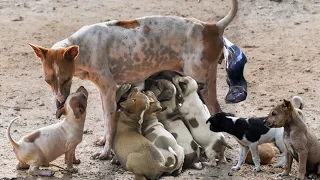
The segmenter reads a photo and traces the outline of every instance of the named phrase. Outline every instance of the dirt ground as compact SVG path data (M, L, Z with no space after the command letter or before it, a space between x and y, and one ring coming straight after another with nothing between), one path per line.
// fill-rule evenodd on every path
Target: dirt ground
M32 43L50 47L57 41L67 37L84 25L115 19L125 19L151 15L174 15L186 17L192 17L209 22L215 22L224 16L229 10L231 6L230 0L202 0L201 4L194 0L141 0L137 1L125 0L94 1L88 0L23 0L0 0L0 125L0 179L120 179L132 179L132 174L125 171L119 166L111 165L109 161L91 160L90 156L101 149L92 143L103 134L102 110L98 90L92 83L74 78L72 92L80 85L84 85L90 92L84 138L77 150L78 157L83 161L78 165L79 173L71 175L61 173L55 168L51 167L58 171L54 178L37 178L31 177L24 171L14 170L17 161L6 137L6 130L9 122L13 117L22 116L12 127L12 136L16 140L35 129L57 122L55 118L55 105L49 87L44 80L40 62L26 43ZM228 89L226 82L226 72L223 64L218 66L218 97L222 110L234 113L239 116L263 116L267 114L272 106L282 98L290 98L294 95L300 95L306 102L305 111L307 122L310 127L320 138L319 108L320 82L320 1L288 0L277 2L266 0L239 0L239 10L237 16L227 29L225 35L245 52L248 58L248 62L245 69L245 76L248 82L248 97L246 101L236 104L225 104L224 99ZM236 164L238 155L238 145L232 137L227 136L227 140L233 146L233 150L228 149L226 153L231 162L214 168L208 166L202 170L186 170L178 177L165 177L161 179L276 179L276 175L282 169L275 169L268 165L262 167L262 172L254 174L250 165L244 165L240 171L234 173L230 172L230 167ZM60 158L53 163L64 166L63 162ZM297 175L295 162L291 178Z

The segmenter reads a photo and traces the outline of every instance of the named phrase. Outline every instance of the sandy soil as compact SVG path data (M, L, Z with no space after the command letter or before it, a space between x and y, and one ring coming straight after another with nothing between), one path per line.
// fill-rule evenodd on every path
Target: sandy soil
M19 116L23 117L13 126L12 135L16 140L33 130L56 122L55 115L55 105L49 87L44 80L40 62L26 43L33 43L49 47L57 41L67 37L84 25L91 24L112 19L126 19L149 15L174 15L186 17L194 17L204 21L215 22L225 15L230 9L230 0L203 0L199 4L194 0L142 0L138 1L126 0L112 0L95 2L88 0L30 0L26 1L12 0L0 0L0 7L0 143L0 179L35 179L24 172L15 170L16 159L5 134L9 121L14 117ZM290 98L294 95L300 95L306 102L305 112L310 129L320 137L319 108L320 104L317 98L320 94L320 42L320 1L286 0L280 3L266 0L239 0L239 11L237 16L224 34L233 42L243 49L249 59L245 69L245 76L248 81L248 97L246 101L236 104L225 104L224 97L227 92L226 75L224 65L219 65L218 76L218 95L222 109L244 117L251 116L262 116L267 114L271 107L281 99ZM54 178L36 178L43 179L132 179L132 174L115 165L111 165L109 161L91 160L90 155L102 149L93 145L94 141L103 134L102 110L98 90L94 85L87 81L81 81L75 78L72 91L81 84L85 86L90 92L88 111L83 142L78 146L77 153L82 162L78 167L79 173L70 175L57 172ZM224 165L220 165L216 168L208 167L202 170L187 170L175 179L275 179L281 169L275 169L270 166L262 166L262 172L254 174L250 165L244 165L240 172L230 173L231 166L237 163L238 151L238 146L235 140L228 135L227 139L232 145L234 150L227 150L227 156L232 161ZM63 162L61 158L53 163L63 166ZM297 167L295 162L292 175L295 176ZM162 179L174 179L173 177L165 177Z

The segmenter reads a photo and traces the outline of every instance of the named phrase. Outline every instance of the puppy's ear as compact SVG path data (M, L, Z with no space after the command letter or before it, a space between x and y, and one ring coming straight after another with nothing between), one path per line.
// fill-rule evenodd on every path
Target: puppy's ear
M291 102L285 99L283 99L283 107L288 108L292 107L291 106Z
M163 101L170 101L168 100L172 99L173 95L173 91L169 89L165 89L167 90L162 91L158 97L158 100L162 102Z
M131 99L129 99L125 101L120 103L120 106L126 110L127 110L133 106L135 105L135 101Z
M60 119L61 115L66 115L65 105L64 107L63 105L63 107L57 110L56 113L56 118L59 119Z
M162 108L159 102L151 102L150 105L150 110L152 113L156 113L162 111Z
M76 119L82 118L81 117L81 115L85 112L85 108L82 104L78 104L80 105L78 106L74 109L74 115Z

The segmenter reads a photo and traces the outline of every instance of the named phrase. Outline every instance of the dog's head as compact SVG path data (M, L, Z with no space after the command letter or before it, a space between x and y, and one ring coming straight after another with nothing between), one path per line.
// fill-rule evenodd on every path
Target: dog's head
M292 113L294 110L294 108L291 102L285 99L284 100L273 108L270 112L268 116L265 120L264 122L267 127L272 128L276 128L283 127L292 117Z
M197 83L194 79L189 76L174 76L172 80L177 89L178 93L182 95L184 97L188 96L189 94L193 92L197 92L198 88L198 84Z
M62 107L70 93L70 90L72 82L72 78L74 74L75 70L75 64L74 62L79 52L79 46L70 46L65 48L55 49L45 48L37 45L29 44L33 49L35 53L41 60L42 66L43 68L45 81L49 84L51 88L56 101L56 105L58 109Z
M222 112L218 112L220 113L217 113L208 119L206 122L207 124L209 121L210 125L210 130L214 132L225 132L227 128L232 126L233 122L232 118L234 118L232 114Z
M145 115L156 115L163 110L163 109L160 103L157 99L155 95L152 91L146 91L145 94L149 97L150 101L150 107L145 111Z
M176 93L176 89L174 85L169 81L164 79L155 80L149 79L146 80L147 88L147 89L153 92L156 97L157 97L158 101L162 102L164 101L168 101L175 97Z
M126 101L120 103L122 110L123 111L129 114L131 114L135 116L137 115L141 115L142 113L143 112L150 107L151 100L148 96L143 93L138 91L138 89L134 88L130 93Z
M62 108L59 108L56 113L56 116L58 119L62 116L60 115L64 115L68 118L66 119L78 120L83 119L80 117L85 116L85 114L87 105L88 93L86 89L82 86L78 88L76 92L69 95L65 103Z

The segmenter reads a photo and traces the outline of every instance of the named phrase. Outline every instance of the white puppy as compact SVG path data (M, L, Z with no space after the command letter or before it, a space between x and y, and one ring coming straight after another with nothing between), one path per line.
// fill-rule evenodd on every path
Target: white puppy
M180 112L183 117L185 123L189 129L194 139L198 144L204 148L205 154L209 161L208 165L217 166L216 159L217 157L220 162L226 162L226 159L224 153L226 147L232 148L226 143L224 136L221 132L214 132L210 131L209 126L206 122L210 117L210 113L199 97L197 92L198 88L198 84L194 79L189 76L176 76L173 78L173 82L177 88L181 101L182 101L178 108Z
M10 133L11 124L17 119L11 121L7 131L8 138L13 148L15 154L19 162L16 169L29 169L28 171L31 175L52 176L54 175L54 171L48 170L40 170L39 167L43 165L48 165L52 161L64 154L66 155L67 170L72 173L78 171L72 165L75 159L75 150L77 145L82 141L83 131L86 115L87 100L88 94L87 90L81 86L76 92L69 95L63 107L57 111L57 115L58 119L63 113L65 115L65 119L55 124L41 128L22 138L17 142L12 139Z
M167 80L163 79L159 79L151 83L150 87L145 87L149 90L153 91L156 96L161 103L161 106L166 109L159 113L158 116L159 121L164 125L165 129L171 133L174 137L179 145L183 147L185 157L184 159L183 168L193 167L191 168L201 169L203 165L199 162L200 152L200 147L193 139L188 129L183 122L180 114L177 108L176 103L176 89L173 83Z
M183 148L179 145L178 144L176 140L171 133L170 134L158 120L157 115L157 114L161 112L162 108L160 104L160 103L155 96L151 91L144 92L150 97L153 98L156 103L154 103L145 111L142 126L142 134L153 143L162 154L166 160L165 162L165 166L168 166L172 164L175 164L175 158L173 154L167 148L171 147L177 155L178 157L179 162L177 167L168 174L178 175L181 173L184 160L184 152Z

